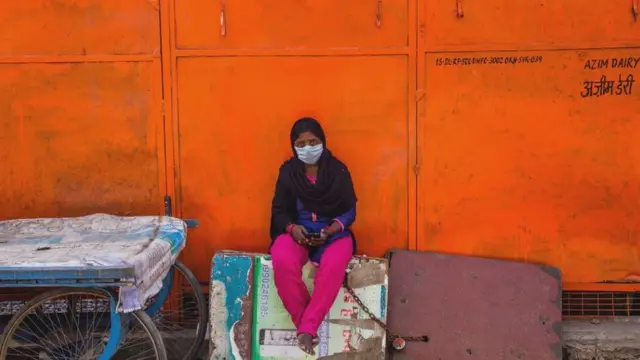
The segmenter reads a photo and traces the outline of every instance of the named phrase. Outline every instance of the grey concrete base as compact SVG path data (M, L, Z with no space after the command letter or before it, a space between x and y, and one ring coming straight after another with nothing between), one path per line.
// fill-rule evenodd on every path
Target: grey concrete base
M563 335L564 349L563 360L640 360L640 317L624 317L624 318L569 320L563 321ZM207 350L205 345L198 360L203 360L207 358Z
M640 360L640 317L625 317L621 318L572 320L563 321L564 360Z

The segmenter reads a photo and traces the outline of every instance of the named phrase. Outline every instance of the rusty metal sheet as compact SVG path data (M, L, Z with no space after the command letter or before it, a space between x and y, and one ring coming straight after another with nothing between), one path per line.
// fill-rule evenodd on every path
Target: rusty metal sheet
M486 360L552 360L561 359L561 277L559 269L538 265L481 258L399 250L393 250L388 255L390 259L389 314L388 324L393 332L406 336L430 336L430 342L408 342L405 351L394 353L393 359L423 360L428 359L456 360L461 359Z

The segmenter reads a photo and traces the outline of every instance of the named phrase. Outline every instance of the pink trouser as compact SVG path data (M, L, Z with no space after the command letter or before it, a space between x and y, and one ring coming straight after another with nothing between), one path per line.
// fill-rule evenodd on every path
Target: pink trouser
M274 281L284 306L291 316L293 322L297 329L298 334L307 333L316 336L319 327L335 301L344 281L346 268L352 257L353 247L352 239L348 237L337 239L326 248L322 256L314 281L314 288L311 296L302 280L302 269L309 259L307 249L296 243L290 234L283 234L277 238L271 249L272 260L274 272Z

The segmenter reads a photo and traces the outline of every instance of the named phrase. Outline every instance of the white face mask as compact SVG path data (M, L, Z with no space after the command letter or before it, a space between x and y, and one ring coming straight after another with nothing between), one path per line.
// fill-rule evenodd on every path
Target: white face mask
M304 147L300 148L296 147L295 150L299 159L306 164L313 165L317 163L319 159L323 152L323 144L317 144L319 145L312 146L308 145Z

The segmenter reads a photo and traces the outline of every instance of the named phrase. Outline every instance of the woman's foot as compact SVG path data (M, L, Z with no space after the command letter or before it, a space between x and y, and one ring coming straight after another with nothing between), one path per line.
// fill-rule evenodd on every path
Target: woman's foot
M319 341L310 334L306 333L302 333L298 335L298 344L301 350L310 355L315 355L314 348L315 345L317 345Z

